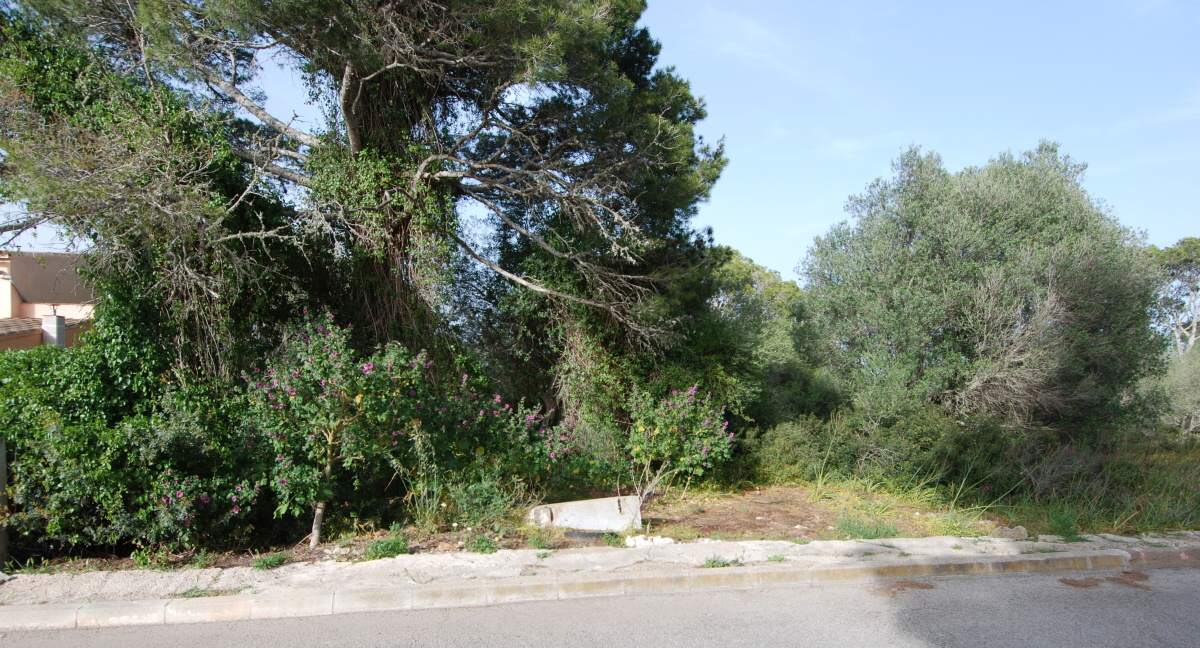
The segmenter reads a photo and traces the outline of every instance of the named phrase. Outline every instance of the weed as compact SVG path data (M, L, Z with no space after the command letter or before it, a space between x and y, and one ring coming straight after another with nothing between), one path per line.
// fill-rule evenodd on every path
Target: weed
M791 540L794 544L801 545L806 545L810 543L812 539L806 538L795 538Z
M1079 534L1078 519L1077 514L1072 510L1064 507L1050 512L1049 519L1049 527L1051 532L1055 535L1061 536L1065 542L1077 542L1083 540Z
M723 568L737 566L741 566L742 562L736 558L732 560L717 556L712 556L705 560L703 564L703 568Z
M199 550L193 557L190 564L193 568L202 569L212 567L216 561L216 557L206 550Z
M551 556L553 552L546 550L538 551L536 555L537 559L542 560L546 559Z
M562 544L563 538L561 530L552 528L532 527L524 530L527 542L530 547L535 549L546 550L554 549Z
M786 557L780 554L777 554L766 557L769 562L780 563L785 561Z
M138 568L145 569L164 569L170 566L170 555L164 548L141 548L134 551L131 555L131 559Z
M389 558L409 553L409 547L407 539L402 536L395 536L373 541L367 547L363 554L363 559L368 561L385 558Z
M466 542L465 547L468 551L484 554L491 554L499 551L499 546L497 542L491 538L485 535L476 535Z
M193 587L178 594L175 598L200 598L232 595L242 592L246 587L233 588L229 589L207 588L203 588Z
M845 537L853 539L872 539L894 537L899 533L896 527L888 523L874 519L865 519L855 516L843 515L838 518L836 525L837 532Z
M251 565L255 570L271 570L279 567L283 565L287 562L288 557L285 552L277 552L256 557L252 560Z
M602 539L606 546L617 548L626 547L623 538L619 535L611 532L603 535Z

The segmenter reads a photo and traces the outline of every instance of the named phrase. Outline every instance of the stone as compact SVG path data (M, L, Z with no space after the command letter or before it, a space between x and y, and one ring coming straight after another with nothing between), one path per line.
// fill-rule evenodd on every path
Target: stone
M998 526L989 533L990 537L1013 540L1024 540L1028 539L1029 535L1025 527L1021 526L1011 527Z
M539 505L532 508L527 515L527 521L538 526L598 532L621 532L642 527L641 502L638 496L624 496Z
M661 536L654 536L638 535L636 536L630 536L625 538L625 546L632 548L651 546L657 546L675 544L675 539Z

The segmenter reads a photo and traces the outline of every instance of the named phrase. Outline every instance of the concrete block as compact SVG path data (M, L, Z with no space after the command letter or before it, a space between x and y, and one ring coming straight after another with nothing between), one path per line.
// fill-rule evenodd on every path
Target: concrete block
M413 593L411 589L397 589L345 590L340 590L335 593L333 610L335 614L344 613L411 609L413 602Z
M621 532L642 527L640 498L636 496L625 496L547 504L533 507L526 517L530 523L540 526L599 532Z
M625 581L621 575L593 578L571 576L569 580L563 580L558 583L558 595L560 599L585 598L611 596L619 596L625 594Z
M677 593L689 591L694 587L695 581L692 574L669 574L631 577L626 580L624 590L625 595Z
M0 631L63 629L75 628L77 615L80 604L55 604L45 605L36 604L32 605L10 605L0 606Z
M115 601L84 604L79 608L76 619L76 628L141 625L159 625L165 623L165 609L167 601L160 600L150 601Z
M434 608L479 606L489 604L488 587L483 584L465 586L427 585L412 590L412 609L425 609Z
M168 602L165 611L165 623L172 624L250 620L253 600L248 597L226 596L184 599L175 599Z
M794 567L784 567L780 568L770 568L759 570L758 579L760 585L765 587L776 586L807 585L812 582L812 570Z
M334 596L333 592L320 592L296 591L285 594L278 594L258 596L254 598L251 607L251 619L288 618L293 617L320 616L332 614Z
M553 581L544 581L527 582L498 583L487 588L488 604L495 604L530 601L536 601L557 600L559 591L558 583Z
M694 575L691 587L699 589L751 589L759 586L759 575L756 568L710 568Z

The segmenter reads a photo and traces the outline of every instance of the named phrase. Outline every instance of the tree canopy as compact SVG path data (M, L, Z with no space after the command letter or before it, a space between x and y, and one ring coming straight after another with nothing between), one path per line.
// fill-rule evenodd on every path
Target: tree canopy
M1149 314L1157 287L1157 275L1137 236L1116 223L1081 187L1083 166L1060 154L1054 145L1045 144L1021 156L1002 155L984 166L950 174L936 155L910 150L896 162L894 178L878 180L848 203L852 219L819 238L802 268L811 288L811 301L828 335L834 365L848 377L858 406L882 422L922 403L939 403L952 412L993 414L1021 421L1072 421L1100 414L1116 404L1132 384L1156 364L1161 343L1150 326Z
M448 292L462 279L455 269L477 264L521 287L562 303L586 305L635 335L651 337L663 330L640 307L659 290L653 259L695 243L688 221L724 165L721 148L706 146L693 131L705 108L675 72L655 67L659 46L637 22L645 3L603 0L400 2L305 0L274 2L151 0L36 0L6 7L4 19L74 42L90 56L89 62L160 103L171 97L207 133L213 147L243 164L222 163L239 174L243 190L270 195L287 205L287 223L272 218L238 236L303 238L304 252L324 279L298 277L301 287L325 284L341 319L359 322L370 340L427 338L443 328ZM48 209L38 159L6 161L9 198L25 201L34 215L5 224L10 232L47 218L57 222L99 211L108 204L82 200ZM268 56L305 78L310 99L324 110L324 126L305 131L293 122L287 109L272 115L257 79ZM48 106L33 123L10 123L12 141L58 126L81 106ZM527 245L554 262L555 274L506 262L501 247ZM162 180L195 186L187 167L168 174L161 160L140 160ZM125 123L90 124L91 138L127 130ZM76 173L77 197L95 194L84 174ZM90 162L60 157L58 166L79 169ZM84 224L76 229L101 240L107 233ZM110 147L154 151L117 138ZM104 173L99 181L121 181Z

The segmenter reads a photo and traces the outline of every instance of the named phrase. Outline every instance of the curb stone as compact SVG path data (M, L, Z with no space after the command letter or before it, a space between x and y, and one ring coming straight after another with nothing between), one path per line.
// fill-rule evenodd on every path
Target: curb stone
M1200 550L1193 548L1155 548L1151 549L1067 551L1039 554L950 558L930 558L851 565L827 566L767 564L720 568L610 575L582 574L548 578L528 577L507 580L380 589L296 590L252 596L242 594L207 598L0 606L0 632L15 631L194 623L316 616L350 613L481 606L515 602L561 600L611 596L662 594L812 585L860 580L1016 573L1095 571L1118 571L1136 567L1200 567Z

